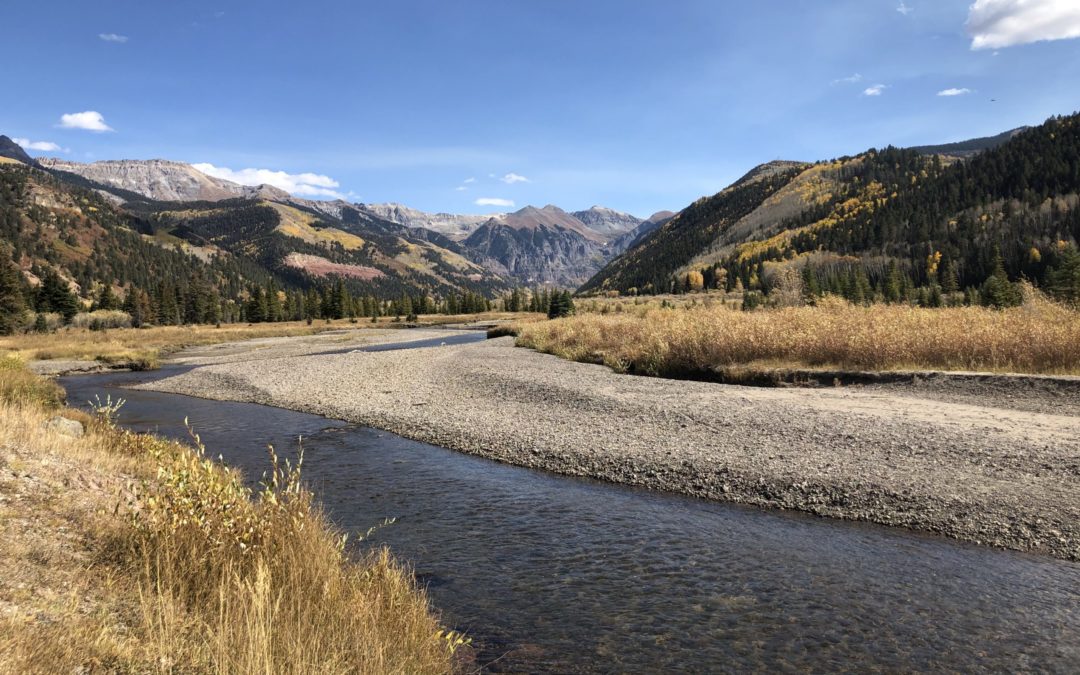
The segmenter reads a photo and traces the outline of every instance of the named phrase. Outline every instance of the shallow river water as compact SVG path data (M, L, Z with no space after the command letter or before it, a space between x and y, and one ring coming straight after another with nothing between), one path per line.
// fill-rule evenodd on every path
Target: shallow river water
M390 516L398 520L372 537L412 565L448 625L469 633L478 648L478 665L495 672L538 672L921 671L1080 672L1080 564L980 547L894 529L745 508L554 475L501 464L317 416L251 404L210 401L176 395L116 389L126 384L167 376L169 369L155 373L126 373L62 378L72 405L109 394L127 399L119 420L128 427L186 439L183 417L188 416L210 451L257 479L267 465L267 443L289 455L303 435L306 479L339 526L360 532Z

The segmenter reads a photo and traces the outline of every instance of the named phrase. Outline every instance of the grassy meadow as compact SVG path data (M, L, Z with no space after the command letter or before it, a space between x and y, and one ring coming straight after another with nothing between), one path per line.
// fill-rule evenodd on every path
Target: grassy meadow
M836 298L824 298L815 306L761 309L745 312L732 308L732 303L703 296L681 296L678 305L669 300L609 299L580 301L574 317L517 326L518 345L573 360L606 364L617 371L662 376L740 368L746 369L941 370L1080 375L1080 312L1050 301L1028 288L1024 305L1002 310L978 307L920 308L902 304L853 305Z
M0 361L0 580L0 672L371 673L443 673L455 670L455 650L465 642L459 635L444 633L412 575L381 549L355 557L347 551L343 534L330 525L300 481L300 467L272 459L262 489L250 491L237 474L210 458L198 442L186 445L116 429L105 414L94 416L60 407L59 387L24 370L12 358ZM83 437L66 436L48 424L58 414L85 424Z

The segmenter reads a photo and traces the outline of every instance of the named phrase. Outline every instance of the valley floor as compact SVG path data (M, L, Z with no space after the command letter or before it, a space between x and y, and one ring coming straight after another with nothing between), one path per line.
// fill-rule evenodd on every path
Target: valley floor
M274 339L255 345L222 345L182 353L180 361L197 368L146 387L208 398L262 403L370 425L421 441L518 465L708 498L929 531L972 542L1080 560L1080 403L1051 380L1034 389L1027 379L992 378L967 384L954 380L913 385L803 389L757 388L619 375L602 366L571 362L513 346L512 338L418 350L327 354L321 339L311 337ZM409 331L413 339L440 337L448 332Z

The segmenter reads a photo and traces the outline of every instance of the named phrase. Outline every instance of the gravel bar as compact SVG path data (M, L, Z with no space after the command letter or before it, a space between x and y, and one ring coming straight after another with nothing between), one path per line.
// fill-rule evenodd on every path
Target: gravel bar
M570 362L513 346L512 337L470 344L401 351L301 355L326 349L312 340L289 338L251 348L234 345L199 354L185 353L181 361L199 367L177 376L147 384L145 388L214 399L253 402L318 414L383 429L412 439L526 467L767 508L792 509L828 517L865 521L929 532L981 544L1080 560L1080 415L1039 412L1027 397L1021 410L989 386L948 401L940 393L924 399L914 391L851 387L807 389L749 387L620 375L602 366ZM408 337L426 340L442 333L416 329Z

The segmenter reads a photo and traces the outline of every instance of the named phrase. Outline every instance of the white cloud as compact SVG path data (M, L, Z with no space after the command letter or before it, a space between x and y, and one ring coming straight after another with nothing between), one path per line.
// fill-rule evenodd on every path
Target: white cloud
M1042 41L1067 39L1080 37L1080 3L1075 0L976 0L970 7L966 27L973 40L971 46L973 50L1002 48Z
M868 88L863 91L863 95L870 97L877 96L881 96L888 85L881 84L877 84Z
M60 122L59 126L63 128L76 129L80 129L98 132L115 131L106 124L102 115L95 111L84 111L84 112L65 114L61 116Z
M476 182L476 178L474 177L469 177L462 182L465 184L471 184Z
M532 182L526 177L512 172L506 174L499 179L503 182L510 185L517 183L525 183Z
M114 33L99 33L97 37L103 41L115 43L126 43L129 39L127 36Z
M265 184L281 189L295 196L310 197L325 197L342 199L346 197L335 189L341 186L339 182L328 176L308 172L296 174L266 169L248 168L237 170L205 163L197 163L192 165L197 170L210 176L227 180L243 185L254 186Z
M498 198L478 198L473 203L479 206L486 206L509 207L515 206L515 202L513 200Z
M896 11L900 13L905 16L915 11L914 8L907 6L905 2L901 0L900 5L898 6Z
M961 96L973 93L972 89L964 88L950 88L938 92L937 96L942 97L950 97Z
M837 79L832 82L832 85L847 84L855 84L860 82L864 79L862 75L858 73L851 75L852 76Z
M16 144L27 150L31 150L47 152L70 152L70 150L63 148L54 142L46 141L34 141L24 138L11 138Z
M468 187L464 186L459 186L455 188L456 191L463 192L468 190Z

